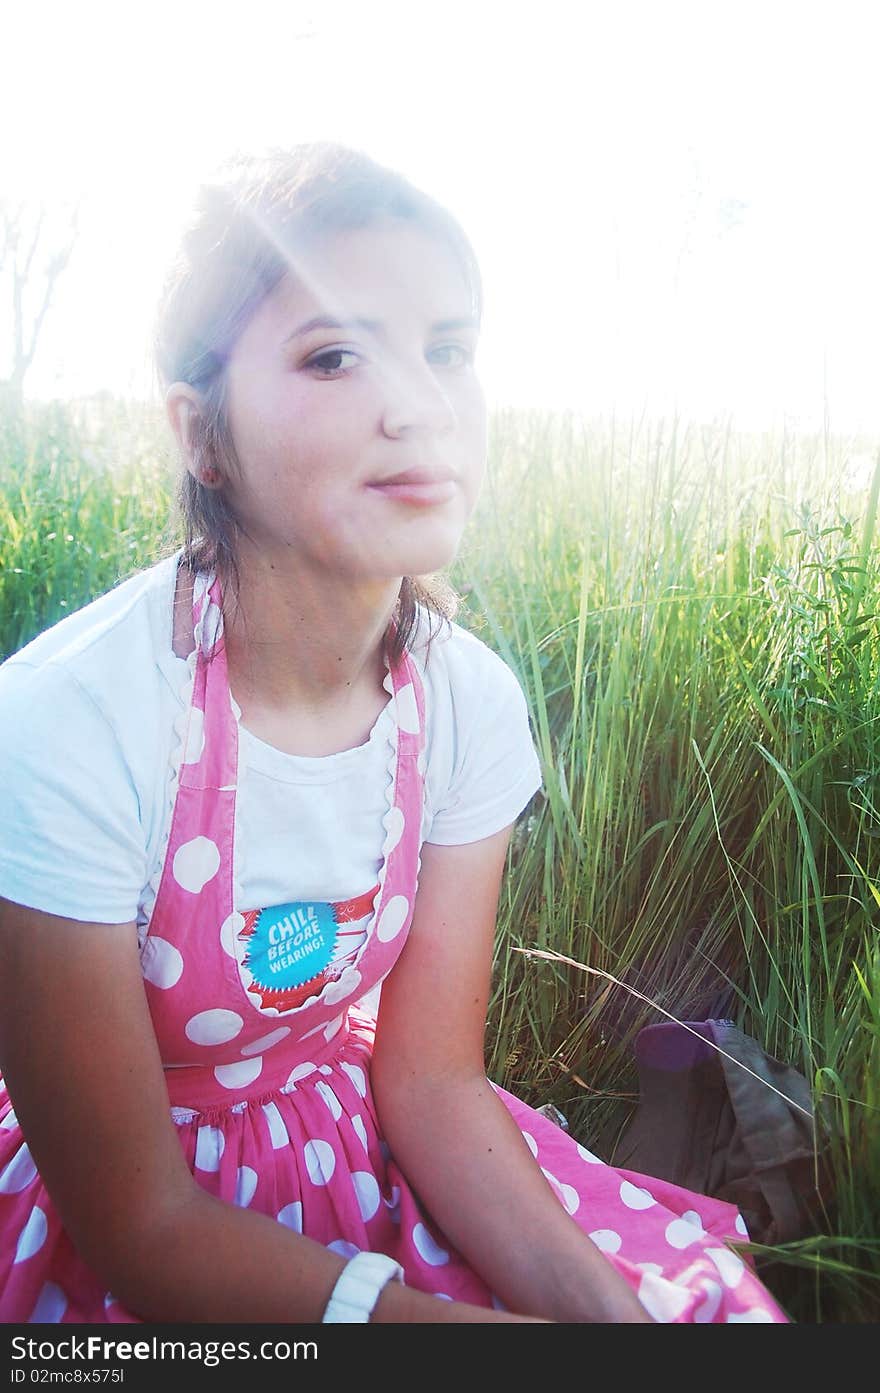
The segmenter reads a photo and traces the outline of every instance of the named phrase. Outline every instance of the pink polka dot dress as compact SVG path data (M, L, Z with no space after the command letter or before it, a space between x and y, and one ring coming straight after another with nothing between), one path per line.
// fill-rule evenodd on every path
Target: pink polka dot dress
M395 722L382 867L366 937L353 960L293 1010L267 1009L236 948L245 919L237 902L234 818L238 769L238 729L227 682L219 583L199 577L193 597L197 654L167 849L142 956L145 989L165 1069L170 1104L181 1147L198 1185L227 1203L253 1209L347 1257L365 1249L386 1253L402 1264L409 1286L488 1307L502 1304L423 1211L382 1138L369 1082L374 1019L356 1003L391 971L408 934L417 882L423 790L424 699L418 671L407 655L391 673ZM787 1318L757 1278L748 1260L728 1244L747 1235L735 1208L663 1182L608 1166L542 1116L499 1088L499 1092L559 1202L636 1291L652 1317L663 1322L785 1322ZM5 1323L136 1321L76 1254L36 1170L4 1088L0 1095L0 1319Z

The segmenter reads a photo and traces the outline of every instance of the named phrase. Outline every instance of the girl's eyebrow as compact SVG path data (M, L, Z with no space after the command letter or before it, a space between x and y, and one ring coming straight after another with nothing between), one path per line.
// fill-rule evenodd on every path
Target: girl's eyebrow
M337 329L360 328L375 334L379 332L383 327L380 321L360 317L344 320L331 316L316 316L301 324L286 337L285 343L319 329ZM473 316L437 321L430 326L430 333L442 333L465 329L479 329L479 323Z

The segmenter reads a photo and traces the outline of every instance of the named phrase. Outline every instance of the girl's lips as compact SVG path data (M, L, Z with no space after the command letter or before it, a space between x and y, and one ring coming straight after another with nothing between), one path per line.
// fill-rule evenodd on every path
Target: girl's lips
M452 476L444 474L434 475L413 471L386 480L370 483L368 487L388 498L401 503L418 506L434 506L451 501L455 494L456 481Z

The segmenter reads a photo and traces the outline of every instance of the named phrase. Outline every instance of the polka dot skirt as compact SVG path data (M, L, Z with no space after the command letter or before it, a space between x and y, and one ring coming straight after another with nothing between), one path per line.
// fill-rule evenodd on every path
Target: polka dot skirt
M355 1004L394 967L412 918L420 842L424 700L418 673L407 656L389 675L396 713L380 884L365 940L353 964L291 1012L263 1009L235 946L244 920L237 907L233 837L238 763L238 722L229 693L223 648L221 595L217 581L199 577L194 598L196 649L191 662L192 688L173 788L174 810L142 959L145 988L166 1072L170 1104L183 1153L195 1179L206 1191L228 1203L258 1211L346 1256L365 1249L385 1252L402 1264L407 1284L438 1296L490 1307L501 1303L423 1212L380 1135L370 1085L373 1020ZM784 1322L786 1317L731 1242L747 1235L735 1208L660 1181L609 1167L550 1122L501 1089L497 1089L559 1202L636 1291L649 1313L661 1322ZM37 1172L5 1091L0 1088L0 1322L135 1322L74 1251Z

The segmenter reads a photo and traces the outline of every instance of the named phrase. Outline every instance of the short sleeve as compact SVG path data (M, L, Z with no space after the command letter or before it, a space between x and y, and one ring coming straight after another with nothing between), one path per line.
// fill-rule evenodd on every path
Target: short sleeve
M515 821L542 784L541 770L531 733L526 701L515 675L496 654L479 644L480 657L470 682L455 693L452 774L447 788L440 794L425 841L443 845L458 845L490 836Z
M118 742L104 715L69 673L51 664L35 667L11 659L0 670L0 896L35 909L87 922L124 923L135 920L147 862L137 791Z

